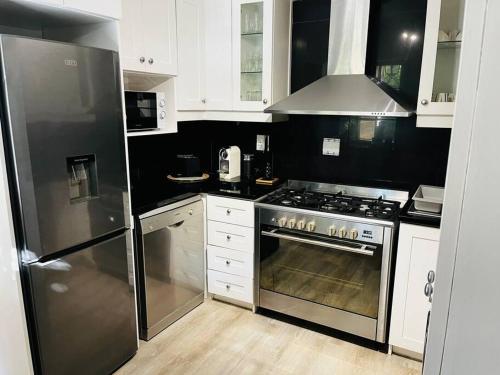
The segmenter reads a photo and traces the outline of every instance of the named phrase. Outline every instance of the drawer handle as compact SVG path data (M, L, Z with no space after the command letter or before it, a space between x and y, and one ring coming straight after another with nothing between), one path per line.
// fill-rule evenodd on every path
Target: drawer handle
M226 290L229 291L231 287L230 286L229 284L226 284Z
M231 213L231 209L227 209L226 211L227 215L230 215Z
M231 263L231 261L230 260L226 260L226 264L228 267Z
M227 235L226 237L227 241L230 241L231 239L231 235Z

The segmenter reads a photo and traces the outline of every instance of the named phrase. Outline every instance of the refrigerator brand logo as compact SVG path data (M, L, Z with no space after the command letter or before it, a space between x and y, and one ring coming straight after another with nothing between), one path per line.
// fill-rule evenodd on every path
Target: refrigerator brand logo
M64 62L66 66L78 67L76 66L78 66L78 62L76 60L70 59L65 59Z

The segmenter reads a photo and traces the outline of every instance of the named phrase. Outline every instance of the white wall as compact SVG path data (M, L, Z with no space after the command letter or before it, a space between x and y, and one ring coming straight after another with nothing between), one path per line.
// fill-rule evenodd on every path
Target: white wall
M18 260L12 220L10 201L2 136L0 131L0 375L23 375L33 373L22 295Z

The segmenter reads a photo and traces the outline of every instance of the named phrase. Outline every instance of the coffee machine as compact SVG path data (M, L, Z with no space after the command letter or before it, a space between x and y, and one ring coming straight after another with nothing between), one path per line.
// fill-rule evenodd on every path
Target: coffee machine
M219 178L226 181L234 179L240 177L241 171L241 152L239 146L233 146L226 148L222 148L219 152Z

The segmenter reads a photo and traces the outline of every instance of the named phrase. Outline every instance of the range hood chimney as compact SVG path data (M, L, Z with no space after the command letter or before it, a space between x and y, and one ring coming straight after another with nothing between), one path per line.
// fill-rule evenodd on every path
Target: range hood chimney
M328 74L277 103L265 109L265 113L290 114L331 115L384 117L408 117L413 115L413 111L400 104L383 90L384 84L375 79L365 75L365 69L368 33L368 25L370 9L370 0L332 0L331 10L328 59Z

